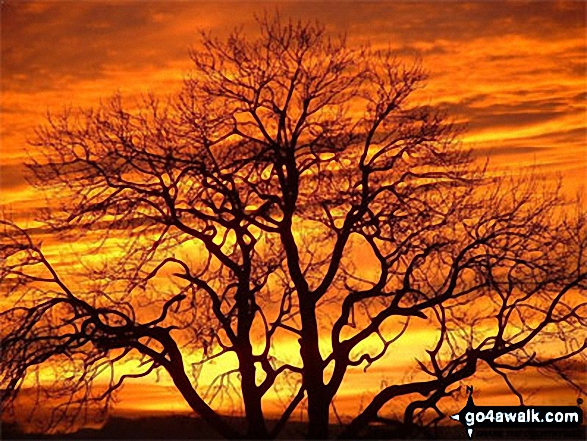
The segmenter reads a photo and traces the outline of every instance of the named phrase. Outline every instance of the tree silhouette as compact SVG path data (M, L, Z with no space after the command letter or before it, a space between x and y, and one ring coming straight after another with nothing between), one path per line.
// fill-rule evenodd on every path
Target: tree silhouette
M202 48L191 53L194 69L180 92L166 101L150 96L127 108L119 96L89 111L68 111L50 117L33 142L32 180L51 196L42 233L73 243L78 239L102 240L101 251L111 256L106 264L87 266L84 279L52 265L31 232L6 219L0 244L2 293L7 300L0 316L2 359L0 366L3 411L14 405L17 393L40 365L51 365L56 373L52 386L37 385L37 401L46 396L57 400L50 421L75 421L91 403L110 404L114 393L127 379L165 370L189 406L224 437L277 437L298 405L307 406L307 437L328 438L330 407L350 368L388 362L396 344L420 328L435 331L424 358L414 361L419 372L412 380L383 387L360 413L341 430L340 437L359 437L371 423L385 420L380 410L399 396L412 400L402 411L405 424L430 423L445 417L439 401L454 394L458 384L483 368L494 371L523 400L509 373L533 367L559 376L581 392L569 363L585 360L586 217L581 210L535 178L519 180L490 177L456 141L457 130L439 110L410 99L426 78L420 67L403 65L388 52L348 46L344 39L328 39L322 26L260 18L260 37L251 40L237 31L224 42L204 34ZM242 432L210 405L216 392L242 400L247 428ZM270 389L290 387L289 401L279 421L269 424L262 403ZM204 365L230 355L232 359L207 396L197 382ZM285 340L298 346L293 361L281 360L279 346ZM131 373L118 371L123 360L139 359L139 368Z

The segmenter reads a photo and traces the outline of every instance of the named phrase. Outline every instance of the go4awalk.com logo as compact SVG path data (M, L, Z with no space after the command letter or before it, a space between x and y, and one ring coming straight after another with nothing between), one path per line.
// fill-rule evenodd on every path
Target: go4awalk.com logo
M467 386L468 399L466 405L459 413L451 416L451 418L462 423L466 427L468 436L472 437L474 428L542 428L576 428L581 425L583 416L581 408L577 406L476 406L472 397L473 387Z

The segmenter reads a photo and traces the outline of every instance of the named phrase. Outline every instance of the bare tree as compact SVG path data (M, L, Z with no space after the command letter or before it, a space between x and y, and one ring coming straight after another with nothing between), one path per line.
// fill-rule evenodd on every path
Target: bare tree
M514 180L490 177L455 140L458 131L439 110L410 99L426 78L420 67L402 64L390 53L348 46L344 39L328 39L322 26L260 18L260 36L252 40L236 32L223 42L205 34L202 48L192 53L194 69L180 93L163 102L152 96L127 109L119 96L93 110L55 114L37 133L32 171L35 183L52 197L44 232L70 242L85 235L103 240L103 251L122 243L124 248L104 266L87 268L86 279L63 273L48 260L32 233L5 219L0 245L2 294L18 301L0 314L2 361L0 365L3 409L8 409L32 372L44 363L58 370L53 388L39 387L39 394L59 397L53 420L75 420L89 403L107 403L126 379L165 370L190 407L225 437L274 438L301 402L307 406L307 437L328 438L330 407L349 369L387 360L396 343L423 326L436 332L423 360L417 360L418 378L383 388L342 431L341 437L356 437L378 418L384 405L403 395L412 399L403 412L405 424L436 421L445 415L438 401L453 394L459 383L483 367L494 371L523 400L509 373L532 367L561 376L580 392L583 388L566 364L585 361L586 218L580 209L538 179ZM214 393L230 393L243 403L247 429L243 434L213 408ZM295 388L280 420L268 426L262 399L280 383ZM236 362L222 373L207 396L197 384L202 365L228 355ZM280 360L279 343L292 337L300 343L296 362ZM136 373L119 374L120 363L133 357L141 361ZM363 353L361 344L375 336L379 351ZM374 263L366 273L359 261L366 258Z

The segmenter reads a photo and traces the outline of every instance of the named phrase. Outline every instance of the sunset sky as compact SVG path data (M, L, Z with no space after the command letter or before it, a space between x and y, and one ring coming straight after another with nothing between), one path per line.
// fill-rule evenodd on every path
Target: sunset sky
M409 62L418 56L429 75L426 88L418 92L421 100L443 107L454 120L467 127L461 138L463 146L473 148L479 158L489 157L491 170L516 172L532 165L549 178L561 174L565 193L585 192L582 183L587 180L587 5L584 1L448 2L434 1L422 2L239 2L59 1L45 2L6 0L1 4L1 106L0 207L22 222L32 221L34 209L43 205L42 194L27 185L23 163L35 127L42 123L47 111L58 111L65 106L90 107L118 92L129 97L152 91L160 95L176 92L190 69L189 48L198 49L200 30L222 37L242 24L244 34L256 32L255 14L279 10L282 17L320 21L332 35L346 33L351 44L369 43L377 47L390 47ZM149 393L138 381L124 389L118 408L119 412L157 411L165 401L166 409L187 410L181 399L166 382L157 386L150 385ZM360 391L376 390L387 373L374 365L369 385L360 374L349 377L350 386L340 398L340 407L350 409L360 403ZM542 402L575 395L559 385L548 383ZM507 391L501 385L481 396L489 399ZM59 247L52 246L51 255L59 256Z

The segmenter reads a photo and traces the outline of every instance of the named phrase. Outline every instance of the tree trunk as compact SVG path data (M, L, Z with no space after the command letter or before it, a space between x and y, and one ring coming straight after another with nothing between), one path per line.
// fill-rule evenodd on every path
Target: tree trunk
M304 300L308 297L300 297L303 335L300 341L301 347L301 355L304 365L304 386L307 392L308 398L308 419L309 423L308 432L308 439L327 439L329 432L328 430L330 397L328 392L328 388L324 385L323 378L324 362L322 359L319 348L319 337L316 316L315 305L313 301Z
M247 423L247 438L254 439L265 439L269 437L262 408L261 399L259 389L256 385L255 380L255 367L253 363L245 362L240 365L239 369L241 374L241 386Z
M329 407L330 401L323 393L322 396L313 396L315 397L308 396L308 413L309 421L307 439L328 439L329 435Z

